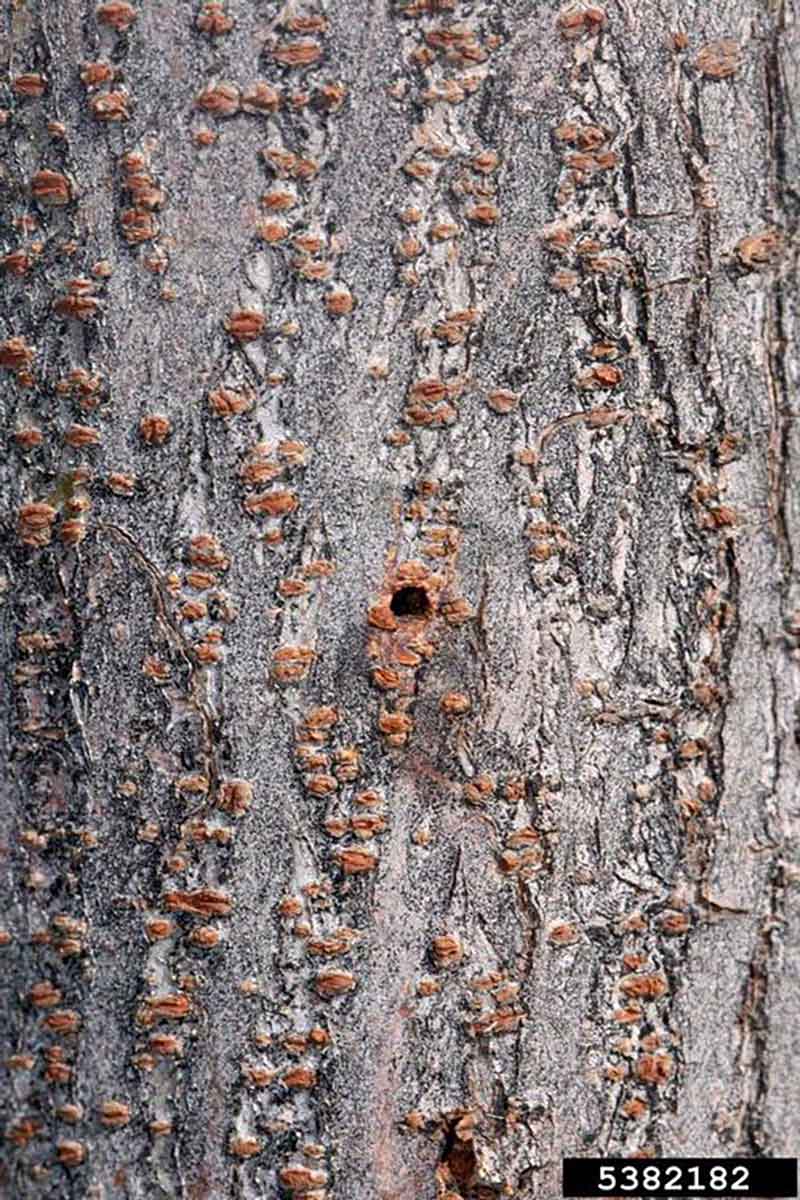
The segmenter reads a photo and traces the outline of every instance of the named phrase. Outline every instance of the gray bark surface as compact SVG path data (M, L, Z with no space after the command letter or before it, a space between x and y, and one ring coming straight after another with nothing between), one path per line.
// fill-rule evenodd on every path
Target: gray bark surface
M556 1200L563 1156L786 1156L797 1152L800 612L797 381L797 10L789 0L584 4L443 0L87 4L25 0L5 6L2 149L2 717L0 1070L1 1186L9 1197L366 1200Z

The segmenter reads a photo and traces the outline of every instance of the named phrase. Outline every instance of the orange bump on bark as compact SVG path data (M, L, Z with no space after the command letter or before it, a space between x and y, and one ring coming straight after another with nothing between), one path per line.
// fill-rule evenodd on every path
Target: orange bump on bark
M672 1074L673 1066L673 1061L670 1055L666 1053L658 1053L654 1054L644 1054L639 1057L636 1063L635 1070L636 1076L644 1083L660 1086L666 1083Z
M426 1122L422 1113L417 1110L411 1110L404 1115L403 1123L409 1128L415 1131L424 1129Z
M116 1100L109 1100L101 1103L99 1107L99 1117L101 1124L108 1128L119 1128L128 1124L130 1120L130 1108L126 1103Z
M121 472L112 472L107 476L106 485L109 491L116 495L124 497L129 497L133 495L136 484L136 476Z
M333 272L333 267L329 262L317 260L303 254L290 260L290 265L304 278L310 281L322 282L330 278Z
M205 635L201 640L194 644L193 651L200 662L214 662L221 661L223 654L222 648L220 644L222 637L219 630L208 630Z
M563 946L573 944L580 939L580 934L578 928L572 923L564 922L552 926L548 932L548 939L555 944Z
M332 775L325 773L317 773L306 776L304 781L306 789L312 794L318 797L324 797L329 795L337 789L338 785L337 779Z
M318 559L310 562L303 567L303 573L306 577L313 578L326 578L334 574L336 570L336 563L325 559Z
M500 211L496 205L486 202L478 204L467 210L466 215L467 219L475 223L488 226L496 223L500 215Z
M347 315L353 310L354 304L354 299L351 292L347 289L341 286L333 289L325 295L325 305L329 314L333 316Z
M58 512L51 506L42 502L32 502L21 507L18 514L17 533L20 540L25 544L38 548L45 546L51 541L52 533L52 526Z
M434 938L431 945L431 952L434 963L439 967L444 967L458 964L463 956L463 946L459 937L452 934L444 934Z
M140 435L147 444L154 445L163 445L171 433L171 424L169 418L162 414L148 414L141 419L139 426Z
M261 204L270 211L277 212L286 211L296 205L297 201L297 197L294 192L284 188L274 187L269 192L265 193L261 196Z
M68 519L61 522L59 529L59 536L62 542L66 545L77 545L85 539L87 531L87 527L84 521L77 519Z
M610 389L616 386L622 381L623 373L620 368L610 363L599 363L581 372L576 379L576 386L582 390Z
M251 515L278 516L286 515L294 511L298 506L299 502L296 495L293 491L285 489L274 489L270 491L251 494L244 499L243 504L244 509Z
M35 1060L32 1055L24 1054L13 1054L5 1062L7 1069L12 1071L21 1070L32 1070L35 1064Z
M52 1033L63 1035L76 1033L81 1026L81 1016L73 1010L56 1009L45 1018L41 1024Z
M148 1040L148 1045L151 1051L155 1054L162 1057L174 1057L182 1053L183 1046L181 1040L174 1035L162 1032L151 1034Z
M213 572L196 570L191 570L186 573L185 580L187 585L197 591L204 591L210 588L218 582L217 577Z
M519 405L519 396L514 392L507 389L496 389L488 394L487 399L488 406L494 411L499 414L506 414L510 412Z
M780 232L775 229L767 229L760 232L746 236L736 244L735 252L741 264L747 269L754 270L770 265L779 256L782 245L782 238Z
M96 314L100 306L100 302L93 294L96 285L93 280L82 276L66 280L66 294L58 299L54 305L54 310L61 315L79 320L87 320Z
M231 312L225 320L225 328L228 333L237 340L243 343L247 343L259 337L265 327L265 317L255 310L243 309Z
M129 208L123 210L120 215L120 221L123 236L129 244L134 245L153 240L159 234L159 224L151 212L138 208Z
M46 89L46 80L41 74L34 72L27 72L16 76L12 81L12 88L15 94L25 98L38 98L42 96Z
M201 795L207 793L210 785L208 777L201 773L194 773L188 775L177 777L174 782L177 791L184 794L195 795Z
M171 936L174 930L174 925L172 921L164 918L152 918L145 923L145 931L149 940L153 941L162 940Z
M385 691L396 689L402 681L402 677L399 671L389 667L378 667L373 670L372 675L373 682L380 688Z
M305 467L308 454L308 446L302 442L296 442L287 438L282 442L278 442L278 456L291 467Z
M468 1029L472 1036L476 1037L491 1036L499 1036L517 1032L520 1026L526 1019L526 1014L516 1008L500 1007L483 1015L469 1025Z
M407 738L413 727L413 721L406 713L383 711L379 714L378 725L380 731L390 739L395 739L394 744L402 744Z
M30 187L33 197L41 204L51 206L62 206L68 204L72 198L72 188L67 177L59 172L47 169L42 169L31 177Z
M460 625L471 619L474 615L474 611L467 601L461 598L444 602L441 608L441 612L448 624L455 625Z
M316 657L315 653L309 646L287 646L278 647L272 658L272 677L279 683L290 683L299 681L305 677Z
M232 18L226 14L224 5L217 0L205 0L197 17L196 24L198 29L212 37L220 36L228 32L233 28L234 22Z
M257 1065L245 1064L242 1069L242 1073L247 1083L251 1086L257 1088L262 1088L270 1086L274 1081L277 1075L277 1071L271 1068Z
M109 63L101 61L84 62L80 72L81 81L87 89L95 88L111 81L114 76L114 69Z
M691 925L691 919L686 913L680 912L670 912L663 915L660 920L659 927L661 932L667 935L674 936L679 936L685 934L689 929Z
M345 875L365 873L375 870L379 860L376 854L358 847L341 848L336 852L336 856Z
M216 535L206 532L202 532L193 536L190 540L187 556L189 562L194 566L208 567L217 570L223 571L227 570L230 564L230 559L224 551Z
M632 1120L636 1120L640 1119L646 1115L648 1111L648 1106L642 1099L634 1097L624 1103L621 1110L623 1115L628 1119Z
M579 3L572 4L562 10L557 20L557 24L562 36L569 40L574 40L585 34L593 35L599 32L606 25L606 15L604 9L597 5Z
M126 32L136 20L138 15L136 9L124 0L109 0L109 2L101 4L95 10L97 20L119 32Z
M217 802L218 807L236 817L243 816L251 806L253 797L253 787L249 781L242 779L227 779L222 781L219 791Z
M316 104L325 111L334 112L340 109L347 95L347 88L341 81L326 83L316 90L314 96Z
M89 107L95 119L106 122L121 122L129 119L128 103L129 99L127 92L119 90L101 93L95 96L89 101Z
M75 448L80 448L93 445L98 445L102 439L102 435L99 429L79 424L73 424L64 432L64 441L69 445Z
M0 266L10 274L20 278L24 276L34 263L34 255L23 249L19 249L4 256L0 261Z
M399 622L387 602L383 602L371 607L368 612L367 619L369 624L377 628L392 632L399 627Z
M29 993L29 1000L34 1007L41 1008L47 1008L54 1007L60 1003L62 999L62 994L50 981L42 981L33 985Z
M317 956L334 957L348 953L357 936L355 930L345 927L340 929L328 937L309 937L306 944L306 949L309 954Z
M415 158L404 164L403 171L411 177L418 180L422 180L430 178L433 174L435 169L433 164L420 159Z
M438 377L427 377L417 381L410 386L407 395L408 400L430 405L437 403L449 395L448 385Z
M221 935L218 929L210 926L201 926L194 929L189 936L189 941L194 945L202 949L211 949L216 947L219 943L221 939Z
M214 86L209 86L198 94L195 99L195 108L217 117L229 117L239 112L241 101L239 89L235 85L223 82Z
M210 406L215 415L225 418L241 414L252 409L254 402L254 394L248 390L238 390L221 387L209 393L208 400Z
M166 892L163 898L166 908L170 911L180 911L205 917L212 916L228 916L233 909L233 902L229 894L217 888L205 887L186 892L176 891Z
M82 1142L71 1140L61 1140L56 1143L56 1156L58 1161L63 1165L69 1167L74 1167L82 1164L86 1156L86 1148Z
M315 39L304 38L293 41L281 43L274 47L272 55L276 62L284 66L295 67L309 65L318 61L322 55L322 47Z
M280 581L278 585L278 592L282 597L287 599L296 598L310 593L310 587L302 580L292 578L288 578Z
M232 1156L244 1159L254 1157L263 1151L263 1145L261 1141L255 1137L235 1136L229 1140L229 1151Z
M315 1070L308 1066L299 1065L289 1070L281 1076L281 1081L287 1088L299 1090L313 1088L317 1082L317 1075Z
M122 189L130 193L134 203L137 208L150 210L158 208L164 203L164 193L148 173L128 174L122 182Z
M306 1052L308 1039L306 1035L299 1031L292 1031L284 1036L281 1040L281 1044L286 1052L295 1055L301 1055Z
M283 473L284 466L269 458L271 448L268 443L261 442L252 448L249 456L241 466L239 470L240 477L248 484L261 485L269 483Z
M300 1194L306 1195L311 1200L311 1192L321 1200L325 1193L319 1190L324 1188L328 1181L327 1171L309 1168L302 1164L293 1163L279 1170L279 1179L284 1188L295 1195Z
M314 986L318 994L324 998L333 998L351 992L356 985L356 978L351 972L338 969L331 969L319 973L316 977Z
M251 114L274 113L278 110L280 103L280 93L270 84L265 81L261 80L252 84L242 93L241 102L243 111Z
M695 60L695 68L704 76L711 79L721 79L728 78L736 72L742 64L742 54L740 45L732 38L724 38L710 42L700 50Z
M434 241L441 242L449 240L456 236L459 232L459 227L454 222L448 221L441 221L432 225L429 229L429 235ZM456 344L459 339L452 339L446 336L449 327L445 325L436 327L440 330L436 336L444 336L452 344Z
M621 990L626 996L649 1000L658 999L668 991L668 984L666 979L662 974L656 973L649 974L630 974L621 978L619 985Z
M56 1108L55 1114L58 1119L69 1124L75 1124L82 1120L84 1115L84 1110L79 1104L73 1103L66 1103Z
M157 1019L174 1020L184 1019L191 1011L191 1002L188 996L183 993L172 993L159 995L146 998L144 1004L143 1023L147 1024Z
M256 234L263 241L269 244L275 244L286 239L289 233L289 227L284 221L270 219L259 223L256 227Z
M440 708L447 716L456 716L465 714L471 709L471 702L468 696L462 693L451 691L444 694L440 700Z
M361 759L361 754L355 747L347 746L342 746L334 752L334 773L340 782L352 782L357 778L360 771Z
M485 149L476 154L472 159L470 164L473 170L485 175L493 173L497 168L500 162L498 154L493 149Z

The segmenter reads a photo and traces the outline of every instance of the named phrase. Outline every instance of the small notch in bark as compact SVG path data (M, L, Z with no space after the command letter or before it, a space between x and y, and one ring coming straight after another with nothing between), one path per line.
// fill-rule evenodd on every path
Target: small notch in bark
M392 597L390 604L391 611L398 617L428 617L431 613L431 603L426 590L417 586L405 586L398 589Z
M448 1116L444 1128L444 1143L441 1151L439 1172L455 1195L464 1197L473 1196L477 1170L477 1159L472 1141L471 1123L468 1128L464 1128L463 1113Z

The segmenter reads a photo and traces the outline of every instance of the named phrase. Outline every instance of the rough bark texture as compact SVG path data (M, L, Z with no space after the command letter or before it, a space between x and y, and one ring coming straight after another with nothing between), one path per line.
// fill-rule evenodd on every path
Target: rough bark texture
M797 14L789 0L555 5L531 0L226 3L18 0L4 8L3 241L3 671L2 938L3 1188L13 1197L456 1199L558 1197L562 1155L777 1155L797 1152L798 859L798 454L796 336Z

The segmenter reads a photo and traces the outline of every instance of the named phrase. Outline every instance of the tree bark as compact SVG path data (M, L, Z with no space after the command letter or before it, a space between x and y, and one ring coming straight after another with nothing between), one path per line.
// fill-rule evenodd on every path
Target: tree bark
M797 11L783 0L550 5L522 0L176 4L31 0L5 8L3 418L3 600L2 1017L4 1188L13 1197L408 1200L558 1197L562 1156L787 1156L798 1147L798 671L800 632L797 376Z

